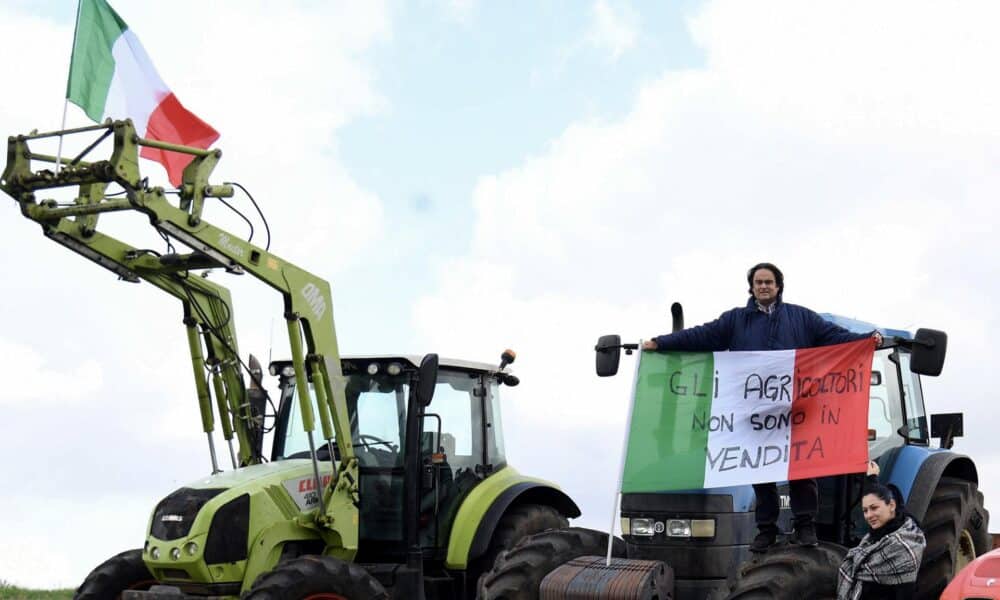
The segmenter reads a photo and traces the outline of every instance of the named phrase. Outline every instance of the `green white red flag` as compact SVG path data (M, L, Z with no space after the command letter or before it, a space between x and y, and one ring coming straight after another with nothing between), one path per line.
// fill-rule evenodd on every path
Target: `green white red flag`
M865 471L868 458L867 435L869 392L874 343L867 339L839 345L782 351L693 353L641 352L636 378L622 482L622 493L706 488L798 479Z
M79 106L93 120L99 122L109 118L118 119L131 118L139 135L143 138L206 149L219 137L217 131L186 109L161 79L137 37L105 0L80 0L78 17L67 89L67 100ZM190 155L142 146L140 156L159 162L166 168L171 183L176 186L181 185L183 169L193 160Z

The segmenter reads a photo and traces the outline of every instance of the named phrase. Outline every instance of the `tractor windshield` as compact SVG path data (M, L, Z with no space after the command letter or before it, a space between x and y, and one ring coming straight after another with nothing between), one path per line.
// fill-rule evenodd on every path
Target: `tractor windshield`
M410 387L410 374L405 372L394 376L381 372L375 375L364 373L354 373L347 376L346 396L354 446L361 466L402 467L403 434L405 430L407 403ZM309 446L302 424L298 396L294 385L288 384L283 402L288 402L288 416L283 425L283 449L276 448L276 458L296 458L308 456ZM317 430L314 435L318 451L322 445L322 434L317 423ZM315 399L315 393L311 390L311 396Z

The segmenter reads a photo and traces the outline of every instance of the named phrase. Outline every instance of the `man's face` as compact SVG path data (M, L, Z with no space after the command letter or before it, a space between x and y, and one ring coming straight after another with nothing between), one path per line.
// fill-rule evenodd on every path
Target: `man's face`
M766 306L771 304L776 301L779 291L774 273L770 269L762 268L756 271L753 275L752 282L753 296L760 304Z

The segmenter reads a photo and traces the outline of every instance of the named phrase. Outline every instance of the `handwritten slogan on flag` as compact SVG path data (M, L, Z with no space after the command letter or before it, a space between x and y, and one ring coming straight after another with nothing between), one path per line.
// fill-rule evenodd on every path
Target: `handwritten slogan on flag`
M670 352L642 352L638 363L622 487L624 493L706 488L797 479L864 471L867 461L867 426L869 391L874 344L868 339L843 344L798 350L700 353Z

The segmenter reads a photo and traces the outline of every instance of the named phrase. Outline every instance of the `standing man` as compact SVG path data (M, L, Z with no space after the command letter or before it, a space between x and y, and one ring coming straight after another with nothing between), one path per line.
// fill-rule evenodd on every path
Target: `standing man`
M783 302L783 273L772 263L758 263L747 272L750 297L745 307L730 309L714 321L642 342L643 349L655 351L749 351L794 349L844 343L872 336L878 346L883 340L878 332L856 334L825 320L808 308ZM818 509L818 491L815 479L789 481L791 509L794 515L794 529L793 542L805 546L817 546L818 542L814 520ZM762 553L775 544L778 532L777 519L780 511L776 482L753 485L757 500L755 514L758 533L750 547L751 552Z

